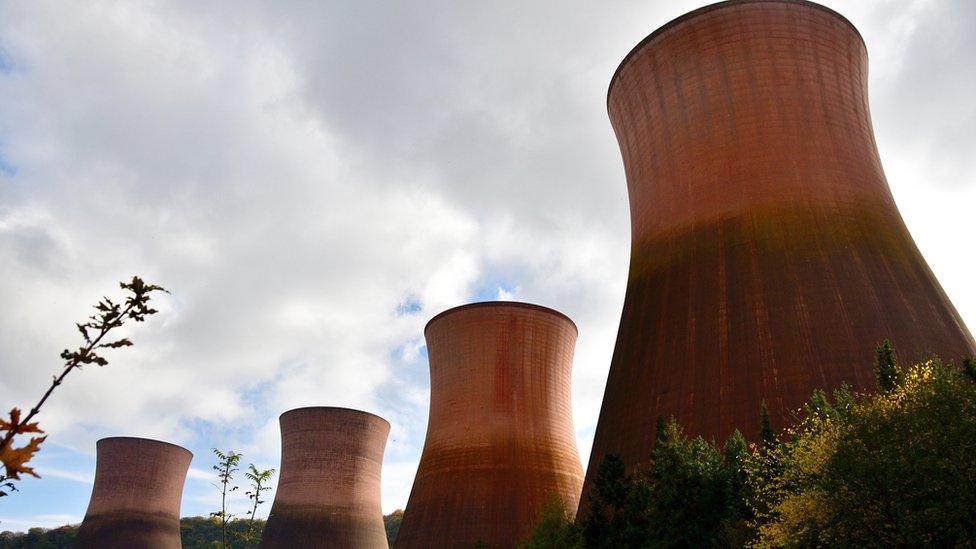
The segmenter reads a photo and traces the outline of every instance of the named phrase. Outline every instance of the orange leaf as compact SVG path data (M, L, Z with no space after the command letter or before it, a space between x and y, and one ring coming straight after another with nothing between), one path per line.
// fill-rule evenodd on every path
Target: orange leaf
M31 438L27 445L20 448L14 448L12 441L4 443L0 448L0 462L2 462L6 470L5 476L11 479L18 480L21 474L27 474L39 478L39 475L34 472L33 468L25 466L40 448L40 444L47 438L46 437L35 437Z
M14 408L9 412L10 422L6 421L0 418L0 431L11 431L15 434L34 433L43 433L37 422L21 424L20 419L21 412L18 408Z

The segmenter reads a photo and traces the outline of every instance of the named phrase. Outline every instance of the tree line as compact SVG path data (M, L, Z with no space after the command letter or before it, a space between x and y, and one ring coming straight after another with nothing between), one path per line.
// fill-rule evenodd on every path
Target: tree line
M933 547L976 547L976 362L969 357L959 366L933 359L902 367L887 340L877 347L875 369L877 392L856 392L845 386L830 393L816 391L798 414L794 425L775 431L763 406L758 412L762 421L760 440L750 444L737 430L722 444L686 435L675 419L657 422L655 445L646 465L629 471L618 457L609 454L601 463L582 515L575 518L555 501L548 506L524 548L800 547Z

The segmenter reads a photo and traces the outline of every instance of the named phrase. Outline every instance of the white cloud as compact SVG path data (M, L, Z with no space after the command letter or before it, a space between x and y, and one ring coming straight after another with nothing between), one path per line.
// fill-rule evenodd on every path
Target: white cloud
M42 478L48 477L53 478L58 478L77 482L83 484L92 485L94 481L94 472L84 474L48 467L39 467L35 469Z
M210 482L214 481L215 477L215 473L206 471L195 467L189 467L187 474L187 478L198 481L203 481Z
M3 525L3 530L18 531L25 531L31 528L37 527L46 528L55 528L60 526L81 523L82 516L67 514L39 514L37 515L30 515L11 517L0 516L0 525Z

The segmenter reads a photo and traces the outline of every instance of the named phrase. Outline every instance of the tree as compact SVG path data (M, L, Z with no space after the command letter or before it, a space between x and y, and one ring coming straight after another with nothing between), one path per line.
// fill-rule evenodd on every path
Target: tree
M768 511L759 517L757 546L970 546L976 537L976 435L976 387L959 368L932 359L902 370L889 390L875 394L854 394L845 388L835 391L831 400L822 392L813 395L805 410L805 417L777 451L782 470L767 482Z
M0 457L4 470L0 477L0 498L17 489L13 481L19 480L21 475L39 476L28 463L38 451L47 436L40 436L43 432L36 421L32 421L54 391L72 371L91 364L106 366L109 362L100 354L102 350L131 346L133 342L127 338L121 338L108 342L107 336L130 321L141 322L158 311L149 307L150 298L154 292L165 291L162 287L146 283L138 277L133 277L130 282L120 282L121 288L129 293L120 304L105 296L95 307L96 311L86 322L75 324L85 343L75 351L65 349L60 356L65 362L59 375L54 376L50 386L24 418L19 408L12 408L6 420L0 418ZM15 438L19 435L29 435L26 445L16 447Z
M261 493L270 489L272 487L266 485L274 475L275 470L271 469L260 471L251 463L245 475L247 479L251 481L251 489L245 493L248 498L252 500L252 507L246 532L242 537L246 547L251 542L255 540L254 533L254 527L256 519L256 513L259 505L265 502L261 497Z
M760 408L761 429L760 434L760 442L763 448L773 448L777 443L778 439L776 433L772 427L767 405L763 399Z
M252 463L245 473L245 477L251 482L251 489L245 493L248 498L252 500L252 507L246 531L240 536L246 547L252 542L258 539L255 528L256 514L259 505L265 502L261 497L261 493L270 489L271 487L265 484L271 480L275 472L274 468L261 471Z
M646 523L647 529L642 541L651 546L684 546L697 547L709 545L728 546L730 539L741 537L749 511L742 497L745 485L744 460L746 449L745 439L736 430L726 443L724 451L700 437L690 438L685 436L679 424L673 418L667 423L663 440L653 449L649 466L643 473L649 488L647 499L643 502L647 515Z
M608 548L622 545L617 543L621 534L626 528L625 507L628 502L628 493L630 489L631 479L626 473L622 460L617 455L607 454L601 462L589 494L588 507L581 523L583 536L586 546L595 549L604 547Z
M898 384L899 378L899 370L897 365L894 351L889 341L886 339L876 348L875 369L875 375L878 389L883 392L889 392L895 389Z
M967 357L963 359L963 371L966 376L971 382L976 383L976 360L972 357Z
M655 423L655 446L666 443L668 434L667 431L667 423L662 416L657 416Z
M656 443L646 467L638 467L628 475L622 462L614 456L606 457L598 470L590 495L588 511L581 521L582 536L587 547L741 546L750 536L751 510L746 503L747 482L746 465L749 455L747 441L737 430L732 434L722 450L700 437L688 438L679 425L673 418L669 422L659 421L655 433ZM560 532L558 520L550 520L549 532Z
M583 549L583 543L580 528L574 521L572 516L561 499L554 496L547 503L542 512L537 525L530 537L519 546L523 549Z
M753 536L752 521L754 517L751 509L748 504L749 484L747 464L750 457L749 444L740 431L736 430L727 440L723 450L723 457L726 470L726 478L727 486L725 496L725 507L720 526L720 532L718 536L726 547L743 547L749 539Z
M228 541L227 524L234 515L227 513L227 494L238 489L238 486L230 486L234 475L238 470L237 466L242 456L232 450L225 453L215 448L211 449L218 460L218 463L212 467L218 474L219 483L213 485L221 491L221 510L210 514L215 522L220 525L222 536L222 548L228 548Z
M384 515L384 524L389 547L393 547L397 535L403 518L404 511L401 509L396 509L388 515Z

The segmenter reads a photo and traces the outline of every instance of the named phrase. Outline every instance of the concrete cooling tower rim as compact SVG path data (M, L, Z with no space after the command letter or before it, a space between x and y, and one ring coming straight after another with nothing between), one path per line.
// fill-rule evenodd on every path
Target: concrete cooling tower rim
M806 0L727 0L722 2L707 5L682 15L666 23L648 35L629 51L620 63L612 75L607 93L607 103L609 108L610 94L620 72L637 53L665 32L681 24L713 11L749 4L792 4L821 10L831 15L849 26L854 32L866 51L866 47L863 37L857 28L846 17L834 10L818 3Z
M376 414L369 412L351 408L331 406L310 406L306 407L303 407L291 409L283 413L279 417L279 421L291 413L319 411L340 411L351 412L371 416L390 426L390 423L382 417Z
M192 460L193 453L187 449L174 443L153 439L139 437L123 436L115 436L113 437L106 437L98 440L97 443L105 441L124 440L146 442L169 446L180 450L188 454Z
M536 304L514 301L485 301L466 304L451 308L441 312L430 319L425 326L424 333L426 334L434 322L448 315L465 310L495 307L501 307L524 308L554 315L563 318L571 325L578 335L579 331L577 326L573 320L565 314L557 310L551 308Z

